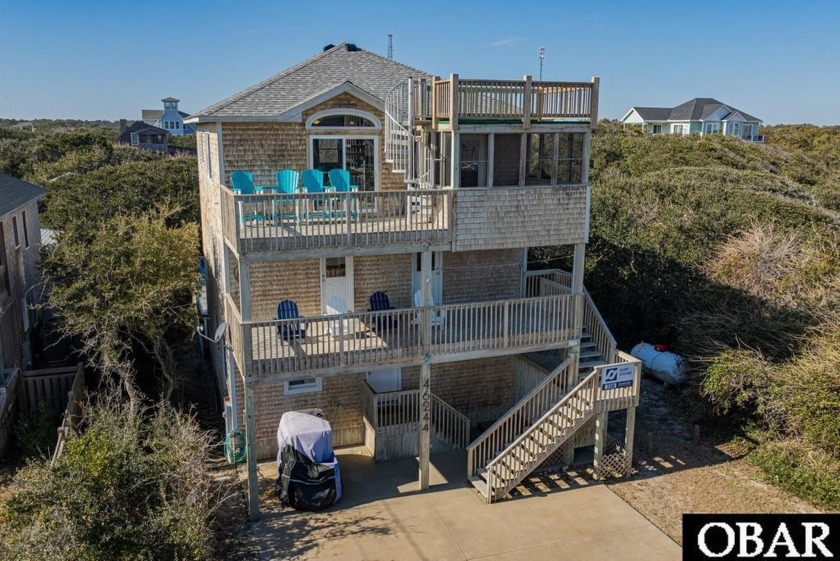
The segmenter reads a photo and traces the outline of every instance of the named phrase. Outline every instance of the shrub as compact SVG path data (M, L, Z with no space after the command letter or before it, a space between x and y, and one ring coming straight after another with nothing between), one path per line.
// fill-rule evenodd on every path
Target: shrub
M0 557L11 560L106 559L116 561L158 559L203 560L209 555L213 541L211 516L220 498L206 468L209 448L208 436L201 432L192 418L161 405L133 413L126 404L117 403L112 396L104 403L88 407L85 414L86 433L68 441L64 453L51 468L46 462L32 464L17 475L14 484L17 489L0 509L0 522L6 529L0 543Z
M835 511L840 510L840 464L825 453L810 448L794 441L767 442L749 454L750 461L764 471L769 481L778 486L794 493L818 505Z
M35 412L20 419L15 427L16 442L22 453L24 458L49 457L55 447L57 440L57 432L58 422L48 404L44 401L40 401Z

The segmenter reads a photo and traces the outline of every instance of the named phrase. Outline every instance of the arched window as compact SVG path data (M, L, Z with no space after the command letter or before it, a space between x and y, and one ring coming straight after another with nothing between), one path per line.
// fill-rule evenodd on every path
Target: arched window
M322 111L314 114L307 119L306 124L306 128L315 128L319 129L328 128L349 128L372 129L381 129L381 124L378 118L367 112L359 110L346 108L339 108Z

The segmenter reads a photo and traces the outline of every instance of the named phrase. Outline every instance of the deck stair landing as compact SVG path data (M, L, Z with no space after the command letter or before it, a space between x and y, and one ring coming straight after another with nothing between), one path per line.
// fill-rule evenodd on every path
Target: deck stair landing
M533 423L522 431L520 435L490 461L474 470L469 479L488 504L504 497L588 421L595 415L596 408L599 372L594 370L581 382ZM563 373L570 364L564 363ZM472 450L468 446L468 455Z

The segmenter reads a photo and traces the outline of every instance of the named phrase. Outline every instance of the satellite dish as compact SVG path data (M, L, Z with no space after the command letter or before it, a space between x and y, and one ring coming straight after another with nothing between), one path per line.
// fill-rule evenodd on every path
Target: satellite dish
M226 324L223 320L219 325L216 330L213 339L216 343L217 342L224 336L226 329Z

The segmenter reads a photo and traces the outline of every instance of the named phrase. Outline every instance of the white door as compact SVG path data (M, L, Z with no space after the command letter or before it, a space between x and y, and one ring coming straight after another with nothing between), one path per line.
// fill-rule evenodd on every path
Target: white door
M440 304L443 302L442 295L442 252L432 252L432 268L431 279L432 297L435 304ZM421 281L421 253L415 253L414 264L412 276L412 295L418 291L420 291L422 286Z
M383 393L401 390L401 368L397 367L391 367L372 371L367 374L367 381L371 388L377 393Z
M326 306L331 297L340 297L346 305L348 311L354 311L353 294L353 257L321 258L321 305L322 313L326 313Z

